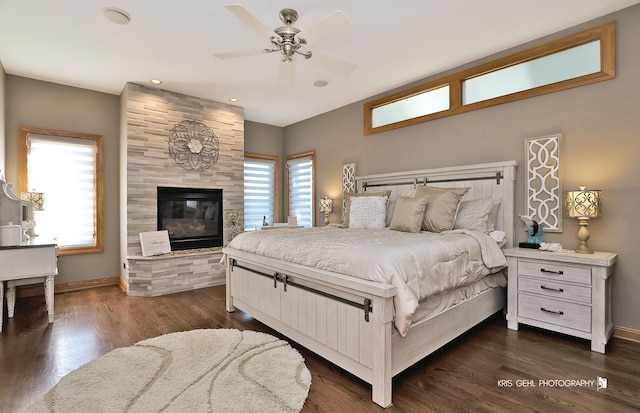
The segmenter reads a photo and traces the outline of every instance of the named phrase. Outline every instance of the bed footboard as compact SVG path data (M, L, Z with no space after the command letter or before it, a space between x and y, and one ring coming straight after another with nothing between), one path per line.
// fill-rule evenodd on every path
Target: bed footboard
M251 259L226 250L227 278L227 311L239 309L372 385L372 401L386 408L391 405L392 373L391 361L393 300L396 288L350 277L344 278L320 271L309 272L303 267L297 269L295 264L276 267L264 257Z

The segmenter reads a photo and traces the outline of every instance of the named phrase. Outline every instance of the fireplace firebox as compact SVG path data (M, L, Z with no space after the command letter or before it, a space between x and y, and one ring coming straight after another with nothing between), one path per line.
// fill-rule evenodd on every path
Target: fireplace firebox
M171 250L182 250L223 246L223 204L222 189L187 188L167 187L157 187L157 230L168 230Z

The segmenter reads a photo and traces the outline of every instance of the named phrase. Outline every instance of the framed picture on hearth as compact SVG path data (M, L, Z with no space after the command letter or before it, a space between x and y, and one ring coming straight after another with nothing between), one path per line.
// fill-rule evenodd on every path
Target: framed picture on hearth
M169 235L167 229L162 231L157 231L143 232L139 233L143 257L159 255L171 252L171 248L169 239Z

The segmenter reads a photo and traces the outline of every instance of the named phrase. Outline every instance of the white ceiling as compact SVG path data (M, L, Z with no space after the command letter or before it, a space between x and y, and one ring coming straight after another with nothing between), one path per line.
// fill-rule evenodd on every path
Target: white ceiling
M0 58L6 73L119 95L127 81L226 103L236 96L247 120L279 126L285 126L375 95L494 53L590 20L640 2L636 0L395 0L269 0L245 0L239 3L268 27L282 26L277 14L284 8L295 8L300 16L294 27L304 30L336 10L342 10L353 25L336 35L315 44L312 49L356 64L357 68L349 76L332 74L301 58L296 59L295 83L291 86L278 86L279 57L277 53L224 60L215 59L212 54L270 47L269 41L245 26L225 7L231 0L0 0ZM106 6L126 10L133 17L129 25L117 25L107 20L101 12ZM326 80L330 84L323 88L313 87L315 80ZM148 82L154 77L164 82L157 87Z

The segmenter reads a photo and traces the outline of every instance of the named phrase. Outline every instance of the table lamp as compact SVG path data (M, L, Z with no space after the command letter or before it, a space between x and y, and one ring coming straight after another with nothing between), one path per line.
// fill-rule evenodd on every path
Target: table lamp
M586 190L584 186L580 186L580 190L571 191L567 191L565 195L565 206L568 217L577 218L579 222L578 238L580 241L580 246L574 251L578 253L590 254L594 252L587 246L587 242L590 237L588 229L588 223L589 219L601 217L601 190Z
M325 215L324 224L327 225L329 224L329 215L333 210L333 199L326 197L324 197L320 199L320 212L324 213Z

